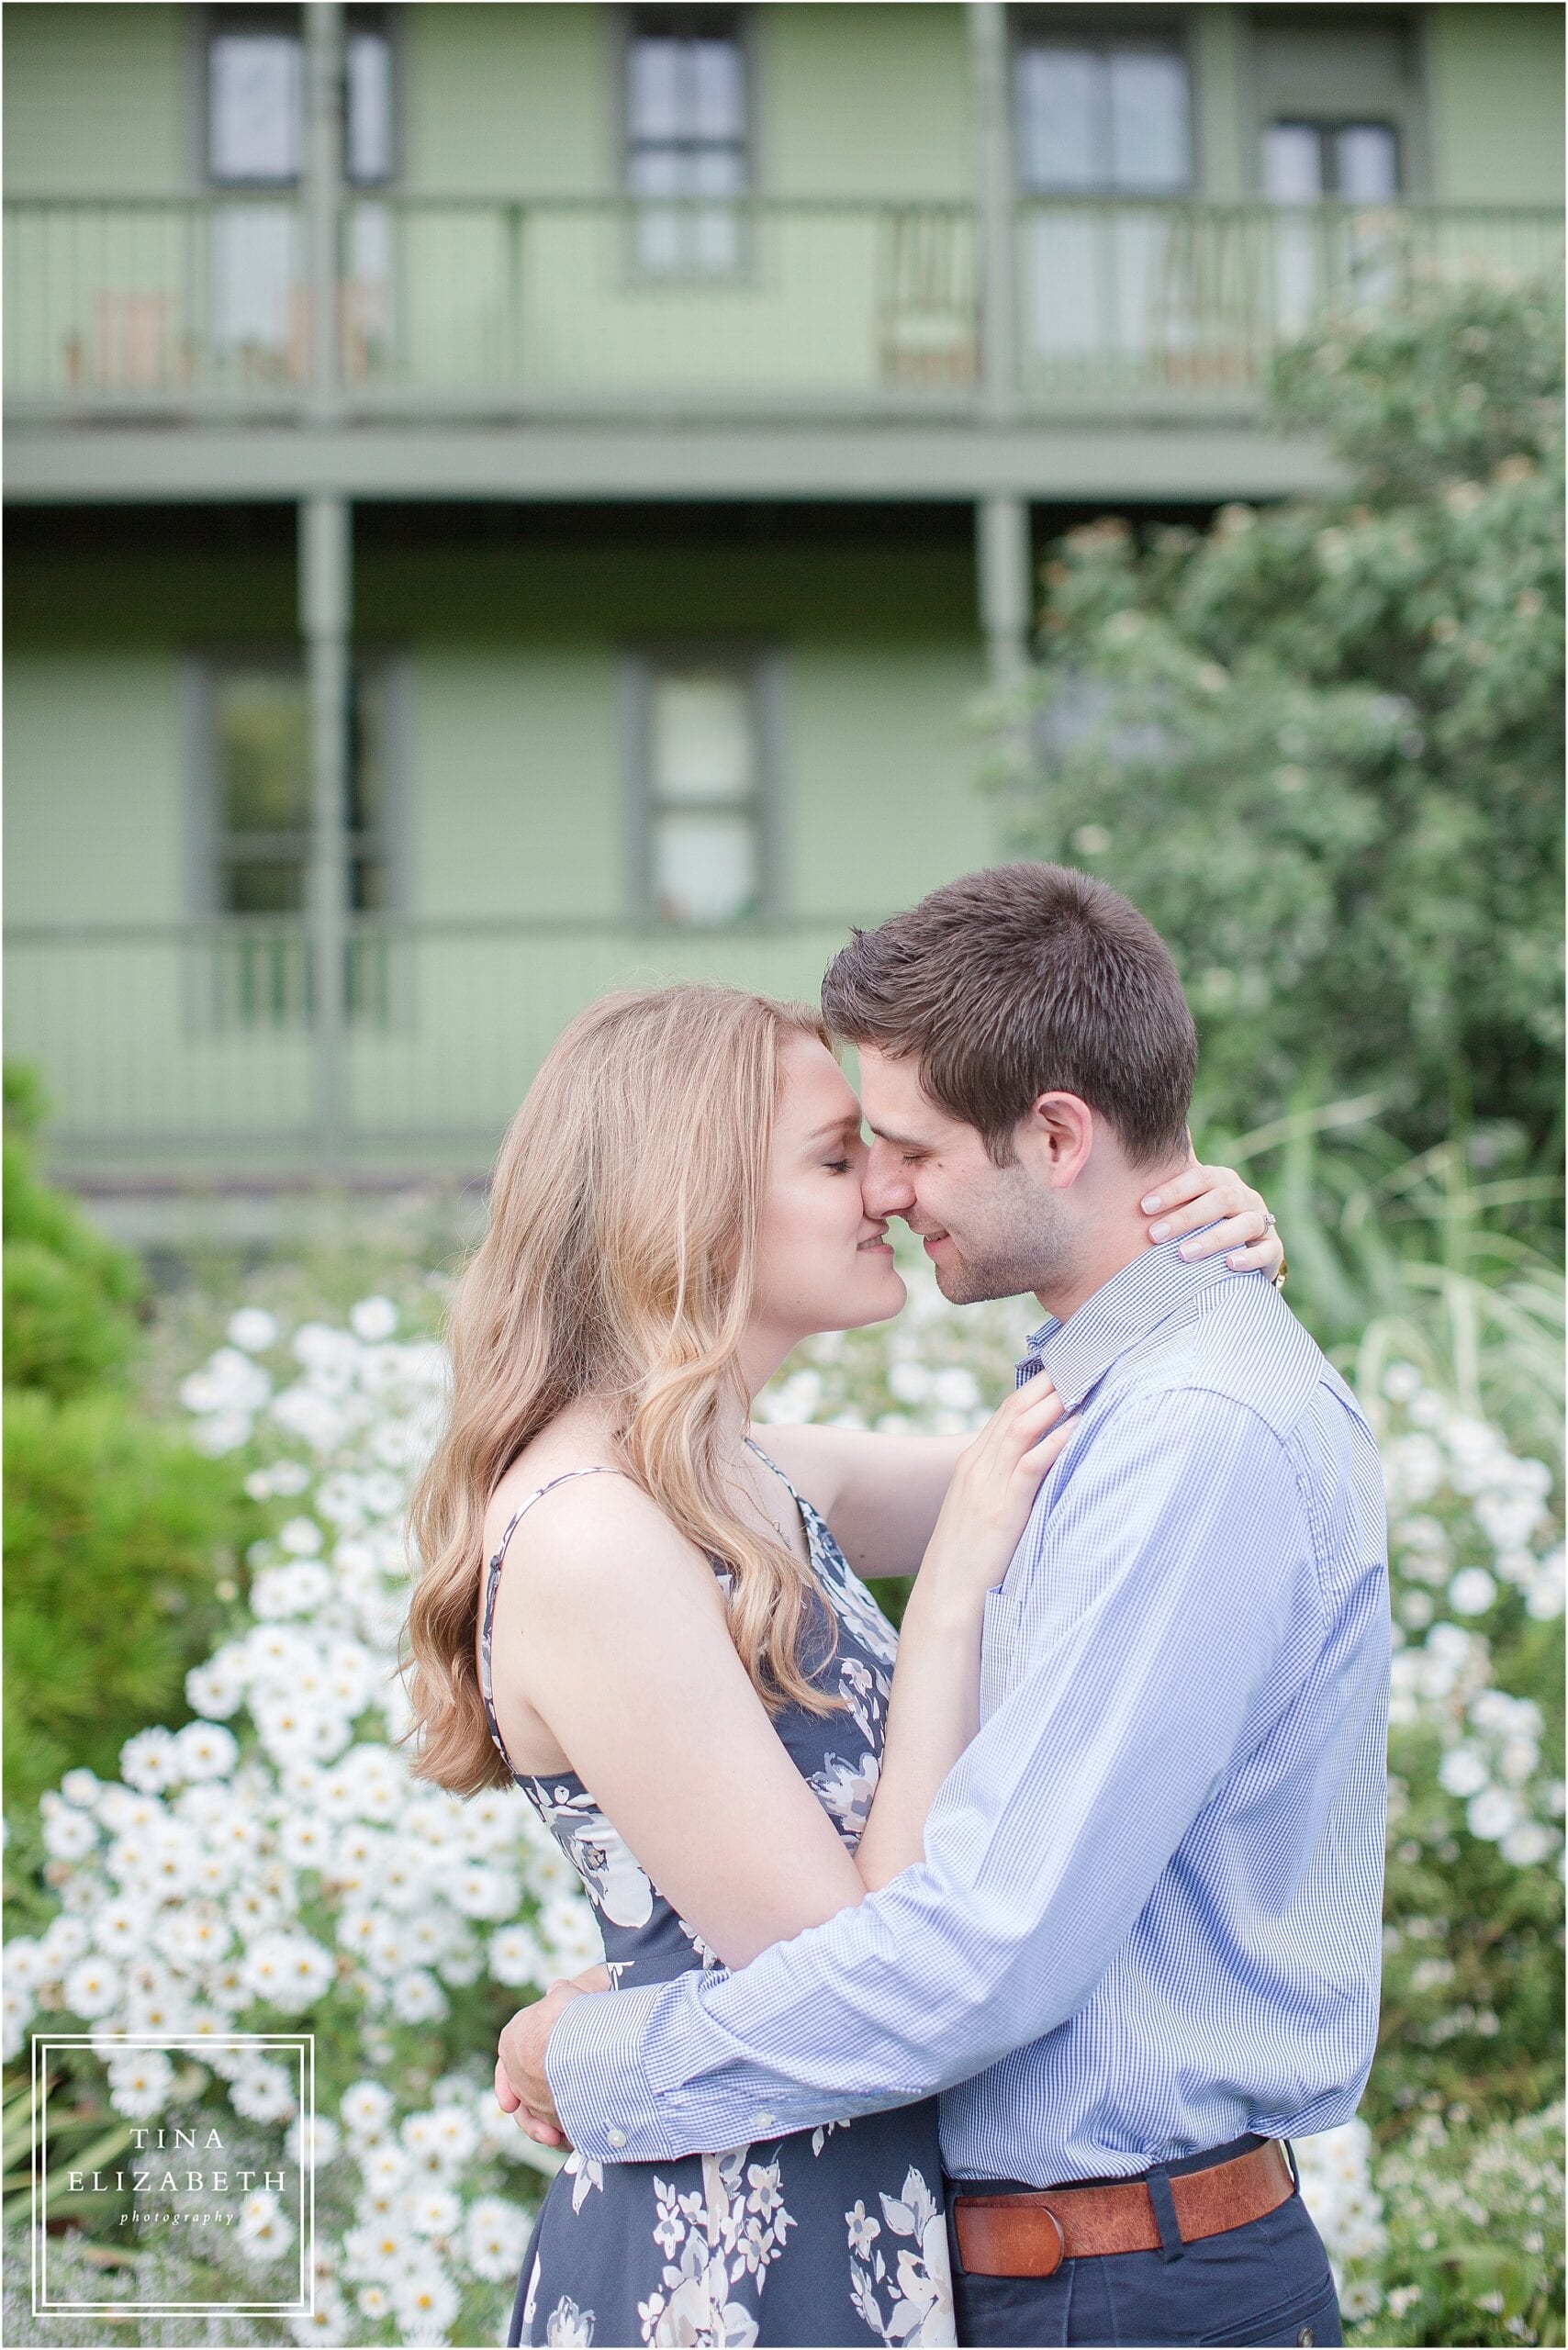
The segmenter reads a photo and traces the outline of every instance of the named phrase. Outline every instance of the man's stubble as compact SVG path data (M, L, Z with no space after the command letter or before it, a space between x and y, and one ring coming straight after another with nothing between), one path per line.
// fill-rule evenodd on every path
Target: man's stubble
M1072 1221L1057 1197L1032 1181L1023 1164L1017 1162L1000 1169L976 1215L967 1218L962 1235L949 1229L953 1257L935 1268L938 1287L950 1304L966 1304L1071 1288L1081 1249Z

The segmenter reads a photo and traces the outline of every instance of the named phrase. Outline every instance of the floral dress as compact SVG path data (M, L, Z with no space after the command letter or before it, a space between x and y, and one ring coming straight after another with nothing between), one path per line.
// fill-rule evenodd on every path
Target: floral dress
M650 2344L952 2344L956 2340L935 2098L912 2105L724 2150L666 2161L607 2165L573 2153L551 2184L523 2262L508 2344L622 2345ZM801 1656L823 1659L807 1673L813 1686L843 1695L845 1709L820 1718L790 1706L774 1717L777 1732L851 1852L859 1841L878 1780L896 1634L816 1512L797 1494L817 1586ZM654 1983L721 1964L652 1884L579 1778L568 1772L535 1775L512 1774L579 1874L598 1918L612 1982ZM491 1630L499 1571L512 1529L537 1493L515 1514L488 1568L480 1642L480 1686L495 1744L509 1764L491 1701ZM831 1610L837 1646L826 1656L826 1610Z

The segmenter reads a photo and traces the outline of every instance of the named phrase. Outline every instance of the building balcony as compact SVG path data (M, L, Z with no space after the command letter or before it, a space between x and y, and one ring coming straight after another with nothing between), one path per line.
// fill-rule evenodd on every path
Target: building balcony
M319 1018L312 939L304 923L250 918L172 923L19 925L7 930L7 1054L39 1069L50 1102L50 1147L71 1175L207 1180L485 1168L549 1044L581 1006L615 986L700 978L814 1002L826 965L848 935L849 918L812 917L682 930L641 926L614 918L465 922L349 917L335 1019ZM860 908L856 920L879 920L890 907Z
M1282 206L1148 200L1027 200L1013 213L1010 284L987 287L980 216L966 203L738 198L647 201L378 195L344 203L335 294L318 305L305 208L287 196L207 194L162 198L16 198L6 205L6 414L13 428L322 424L347 434L393 424L942 422L960 425L1245 419L1255 410L1271 354L1324 313L1376 309L1426 277L1486 270L1528 279L1562 268L1562 220L1549 207ZM314 345L318 315L333 321L336 347L322 368Z

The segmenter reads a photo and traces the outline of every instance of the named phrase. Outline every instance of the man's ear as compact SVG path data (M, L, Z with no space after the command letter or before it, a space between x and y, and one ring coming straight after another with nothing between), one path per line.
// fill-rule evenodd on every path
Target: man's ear
M1043 1180L1052 1189L1065 1189L1080 1178L1088 1165L1095 1142L1095 1113L1081 1098L1061 1090L1039 1095L1022 1122L1019 1141Z

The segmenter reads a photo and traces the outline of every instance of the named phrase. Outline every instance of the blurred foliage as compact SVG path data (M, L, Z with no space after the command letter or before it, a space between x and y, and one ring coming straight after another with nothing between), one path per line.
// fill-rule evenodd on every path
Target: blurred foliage
M1562 2344L1564 2263L1563 2109L1561 2101L1543 2111L1480 2129L1429 2114L1380 2169L1390 2240L1383 2272L1384 2306L1375 2322L1350 2338L1382 2345L1524 2342Z
M1232 1123L1285 1110L1305 1085L1315 1101L1374 1088L1407 1147L1438 1141L1459 1114L1516 1123L1538 1150L1559 1126L1562 731L1562 300L1543 288L1474 282L1427 290L1402 309L1328 323L1277 364L1274 422L1323 433L1345 479L1341 490L1265 508L1226 507L1208 532L1160 528L1140 542L1122 520L1099 520L1060 541L1046 568L1040 666L1014 705L994 707L1001 744L995 773L1016 848L1101 873L1137 902L1173 946L1201 1028L1203 1106Z
M32 1071L7 1064L5 1075L6 1129L4 1146L4 1337L6 1384L64 1398L99 1383L121 1382L139 1337L136 1312L144 1296L144 1279L136 1259L95 1230L67 1198L41 1181L36 1164L36 1137L42 1115L41 1097Z
M129 1385L141 1344L142 1275L135 1259L96 1232L72 1202L42 1181L36 1160L40 1100L29 1072L7 1069L4 1261L6 1331L6 1798L19 1841L10 1858L24 1877L36 1837L36 1800L69 1766L84 1763L112 1777L122 1741L150 1720L186 1720L184 1673L210 1651L222 1616L214 1579L236 1572L241 1546L260 1521L231 1463L204 1458L190 1446L185 1427L149 1419Z

